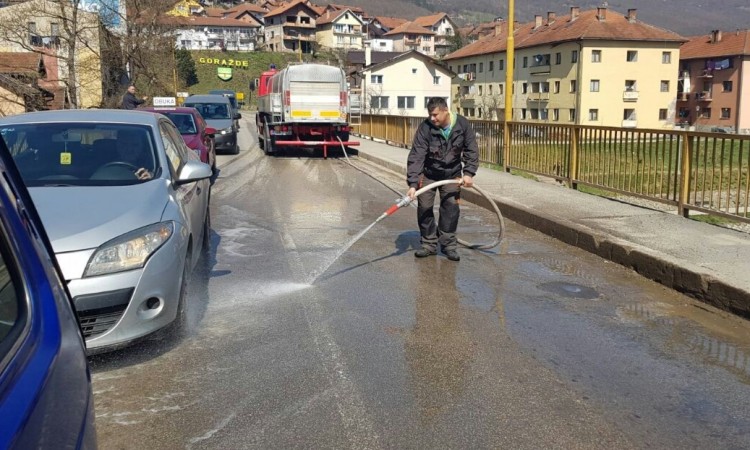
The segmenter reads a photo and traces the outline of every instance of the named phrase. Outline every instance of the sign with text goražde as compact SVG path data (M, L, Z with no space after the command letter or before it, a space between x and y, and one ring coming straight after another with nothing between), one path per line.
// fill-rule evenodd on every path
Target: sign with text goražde
M228 58L216 58L201 57L197 60L201 64L207 64L223 66L238 68L249 68L249 60L239 60Z

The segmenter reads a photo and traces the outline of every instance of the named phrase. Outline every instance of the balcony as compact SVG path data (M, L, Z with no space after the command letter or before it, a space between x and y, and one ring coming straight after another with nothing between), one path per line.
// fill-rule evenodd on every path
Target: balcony
M49 36L29 35L29 45L33 47L58 48L60 45L60 36Z
M633 119L624 119L622 122L622 128L636 128L637 124L637 120Z
M711 102L712 100L712 93L709 91L704 91L702 92L696 93L696 99L700 101L701 102Z
M360 35L362 32L360 27L357 27L353 29L338 29L334 28L333 30L334 34L351 35Z
M713 78L713 71L708 69L704 69L698 77L701 78Z
M459 96L459 101L460 107L466 108L470 108L475 107L476 103L476 99L474 94L464 94Z
M293 22L285 22L282 27L289 28L293 28L291 27L300 28L306 28L315 29L316 25L311 23Z
M628 90L626 89L623 93L623 100L627 102L634 102L638 100L639 96L639 92L634 90Z
M284 36L284 40L301 41L311 41L315 40L315 37L311 35L293 35L285 34Z
M545 102L550 100L550 93L548 92L533 92L529 94L528 95L527 102Z
M535 65L530 67L529 70L531 75L538 75L549 74L551 70L551 66L548 64L538 64L540 65Z
M476 77L476 73L474 72L466 72L464 73L460 73L458 74L458 78L463 81L474 81Z
M679 93L677 97L677 101L682 101L680 102L688 101L689 99L689 93Z

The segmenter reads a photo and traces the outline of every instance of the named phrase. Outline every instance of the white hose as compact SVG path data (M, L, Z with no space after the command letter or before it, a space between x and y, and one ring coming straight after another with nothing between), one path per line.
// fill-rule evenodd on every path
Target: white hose
M474 189L486 199L492 208L498 218L500 226L497 238L492 242L484 244L475 244L464 241L459 238L456 242L468 248L480 250L485 250L493 248L499 245L505 234L505 226L504 219L496 203L490 197L487 193L474 184L470 189ZM462 179L449 179L434 182L417 190L414 196L417 197L423 193L437 188L444 185L451 184L462 184ZM383 181L359 168L350 162L344 145L340 138L337 136L342 148L347 163L356 169L370 176L385 185ZM404 201L398 206L406 206L410 201ZM407 196L403 196L405 200ZM390 187L386 185L390 190Z

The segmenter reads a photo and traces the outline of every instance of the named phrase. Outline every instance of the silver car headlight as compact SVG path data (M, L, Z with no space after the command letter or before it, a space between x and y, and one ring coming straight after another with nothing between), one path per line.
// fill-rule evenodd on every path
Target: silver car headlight
M153 253L157 251L174 233L174 223L170 221L151 225L129 232L106 243L99 247L90 259L82 277L88 277L125 271L143 267Z
M232 132L233 128L232 127L228 127L230 128L222 129L220 132L222 135L229 134Z

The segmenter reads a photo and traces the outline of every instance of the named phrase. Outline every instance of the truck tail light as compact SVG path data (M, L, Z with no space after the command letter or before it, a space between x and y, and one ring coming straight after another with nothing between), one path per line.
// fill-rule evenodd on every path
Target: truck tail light
M347 106L348 100L348 93L344 91L345 92L340 92L340 106L343 106L341 107Z
M286 106L290 106L291 102L290 96L291 98L290 92L291 91L287 90L285 91L284 92L284 105Z

